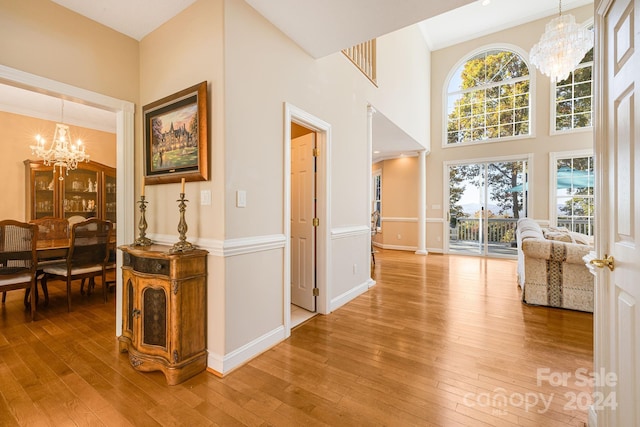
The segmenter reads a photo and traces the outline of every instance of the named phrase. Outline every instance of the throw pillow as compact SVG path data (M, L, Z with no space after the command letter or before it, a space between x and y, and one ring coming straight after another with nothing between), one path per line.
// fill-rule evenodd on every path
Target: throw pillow
M571 231L566 227L557 227L551 226L547 228L549 229L547 230L554 232L559 232L568 233Z
M569 232L570 235L575 243L585 245L592 245L592 237L581 233L573 232Z
M572 237L568 232L548 231L544 233L544 237L549 240L562 241L562 242L573 243L573 241Z

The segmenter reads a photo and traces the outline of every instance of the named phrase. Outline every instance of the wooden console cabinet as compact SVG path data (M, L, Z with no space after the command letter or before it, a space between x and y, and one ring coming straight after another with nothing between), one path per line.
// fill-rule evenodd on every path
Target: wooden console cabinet
M154 245L147 247L120 246L123 253L123 308L122 312L123 332L119 340L120 352L128 352L131 365L139 371L162 371L169 385L178 384L206 369L207 360L206 343L206 281L207 251L198 249L182 253L169 253L170 246Z

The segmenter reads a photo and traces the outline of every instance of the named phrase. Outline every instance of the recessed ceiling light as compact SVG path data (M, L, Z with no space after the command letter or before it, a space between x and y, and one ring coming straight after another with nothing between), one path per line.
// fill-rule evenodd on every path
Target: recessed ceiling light
M490 4L491 0L482 0L482 6L486 6Z

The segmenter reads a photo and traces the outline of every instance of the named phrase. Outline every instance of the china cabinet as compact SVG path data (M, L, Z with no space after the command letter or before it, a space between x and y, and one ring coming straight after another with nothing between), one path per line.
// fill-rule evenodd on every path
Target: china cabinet
M206 369L207 360L206 341L206 273L207 251L197 249L184 252L170 253L171 246L153 245L145 247L121 246L123 257L122 275L123 281L122 319L122 334L119 338L120 352L128 352L131 365L138 371L162 371L169 385L178 384Z
M68 171L63 170L61 177L59 169L52 166L46 166L43 161L25 160L26 176L26 216L27 220L49 217L68 218L74 216L81 216L85 218L96 217L116 222L116 169L93 161L80 163L76 169Z

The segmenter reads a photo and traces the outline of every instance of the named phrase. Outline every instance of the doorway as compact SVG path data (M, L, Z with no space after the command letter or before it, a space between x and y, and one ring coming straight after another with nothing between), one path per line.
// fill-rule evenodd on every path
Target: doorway
M330 201L330 185L331 177L329 163L331 156L331 126L326 122L288 103L284 103L284 173L283 226L285 237L283 280L283 314L285 338L291 335L292 321L292 298L291 285L292 265L295 261L292 255L292 151L293 129L304 129L303 134L313 133L316 151L314 158L315 194L315 219L314 223L315 249L315 255L312 262L315 274L314 294L315 306L315 311L307 313L306 316L312 316L316 314L329 314L331 310L331 291L328 277L331 270L331 256L330 233L331 216Z
M317 198L316 193L317 149L316 134L312 130L293 122L291 126L291 239L291 261L290 265L291 297L291 326L295 327L314 315L316 311L316 297L318 290L316 286L316 229L318 220L316 209Z
M445 237L448 253L457 254L502 257L517 257L516 235L515 237L517 219L527 216L528 184L528 171L529 159L514 159L481 160L468 163L449 163L445 169L448 183L448 232Z
M135 107L133 103L103 95L5 66L0 65L0 81L6 84L64 99L70 99L80 102L84 102L95 107L116 113L116 148L117 152L116 179L117 184L116 203L118 207L116 218L118 226L116 230L116 241L121 242L132 241L135 234L135 207L133 201L134 175L133 161L134 155L134 115ZM116 314L115 335L119 336L122 332L122 280L120 275L116 275L117 282L116 289ZM122 264L122 255L118 250L117 261L118 272Z

